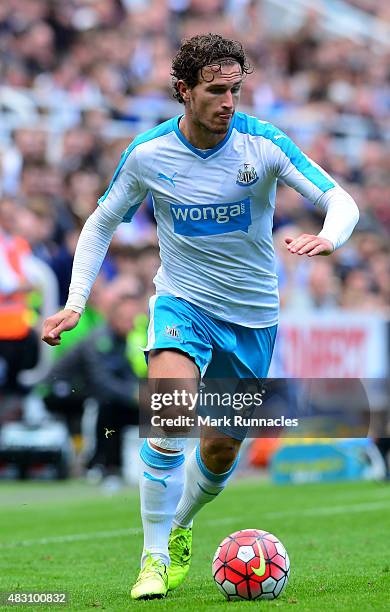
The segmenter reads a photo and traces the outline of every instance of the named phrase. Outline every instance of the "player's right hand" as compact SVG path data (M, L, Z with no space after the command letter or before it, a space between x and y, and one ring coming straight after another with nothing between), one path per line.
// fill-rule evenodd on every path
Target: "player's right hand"
M78 313L70 309L65 309L48 318L44 321L41 340L52 346L56 346L60 344L61 340L61 332L68 331L76 327L79 321L81 315Z

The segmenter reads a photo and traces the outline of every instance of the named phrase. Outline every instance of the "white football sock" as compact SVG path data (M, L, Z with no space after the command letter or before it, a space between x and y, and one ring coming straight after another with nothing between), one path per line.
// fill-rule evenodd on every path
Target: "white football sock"
M184 491L177 508L173 523L173 527L178 527L187 528L191 526L194 517L201 508L206 504L214 500L222 491L225 487L228 479L233 472L238 462L239 457L237 457L231 468L227 472L220 474L214 474L206 467L201 457L199 444L188 458L186 462Z
M140 451L141 463L140 484L141 512L144 534L144 546L141 561L141 568L144 564L148 551L154 558L160 558L165 564L169 565L168 541L174 515L183 491L184 479L184 452L168 453L163 453L151 447L146 440Z

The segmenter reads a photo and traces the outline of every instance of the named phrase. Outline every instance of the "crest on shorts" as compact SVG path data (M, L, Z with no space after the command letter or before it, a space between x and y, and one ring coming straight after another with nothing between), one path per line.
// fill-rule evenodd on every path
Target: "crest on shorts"
M249 186L257 182L259 178L256 171L255 167L250 163L243 163L239 168L237 176L236 183L241 186Z
M172 338L178 340L180 340L180 333L178 329L177 330L176 325L171 325L173 326L167 325L166 325L164 333L164 335Z

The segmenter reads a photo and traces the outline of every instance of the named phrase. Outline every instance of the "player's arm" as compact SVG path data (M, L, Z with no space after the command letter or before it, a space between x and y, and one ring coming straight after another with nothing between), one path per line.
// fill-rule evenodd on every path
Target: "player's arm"
M318 235L302 234L294 239L286 235L285 241L288 249L291 253L310 256L321 255L328 255L347 241L359 219L359 213L358 208L352 197L328 174L319 166L309 158L282 132L277 132L272 140L273 170L275 175L297 191L325 213L325 217L322 229Z
M116 228L123 221L124 217L128 220L132 217L146 196L147 191L143 183L138 167L135 147L129 153L125 152L109 186L105 194L99 201L99 205L87 220L80 234L75 253L68 299L64 309L45 320L42 333L42 340L53 346L60 344L61 333L75 328L85 307L90 291L99 271Z

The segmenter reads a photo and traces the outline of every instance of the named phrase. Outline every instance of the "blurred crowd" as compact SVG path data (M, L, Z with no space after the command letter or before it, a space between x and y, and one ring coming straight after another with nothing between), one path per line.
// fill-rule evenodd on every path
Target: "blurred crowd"
M138 131L137 112L146 105L155 123L168 112L163 105L171 100L170 63L181 38L212 29L243 41L254 69L243 86L242 105L261 118L270 120L286 130L310 156L330 172L355 198L362 213L356 237L330 260L317 260L303 266L287 256L280 239L287 224L297 231L319 226L320 219L309 204L291 190L280 187L275 222L283 308L336 306L388 313L390 284L388 235L390 228L390 163L388 154L390 92L389 79L390 51L367 41L333 36L323 31L319 9L328 3L315 1L296 26L283 33L267 21L268 2L243 0L70 0L66 3L53 0L12 0L0 6L0 66L3 100L31 92L37 99L72 108L72 119L57 131L40 118L22 122L0 140L0 170L1 192L18 210L14 231L27 240L34 254L48 263L58 277L61 304L65 302L70 275L72 256L80 229L106 187L122 151ZM133 273L135 268L145 276L150 270L144 271L136 263L136 250L156 243L152 203L147 201L131 225L121 225L102 273L106 282L120 273ZM370 0L356 0L350 3L390 25L390 12L386 3ZM128 124L126 136L108 129L116 122ZM181 107L174 102L167 109L180 113ZM342 132L343 124L352 126L347 134ZM150 277L145 284L152 291Z
M255 71L245 79L242 95L242 108L285 129L304 151L339 181L357 201L362 216L353 238L331 258L300 259L290 256L282 244L284 235L319 230L322 216L296 192L280 184L275 219L275 241L283 311L337 308L372 312L390 316L390 159L387 154L390 135L390 48L372 38L334 34L323 29L322 11L329 9L327 0L318 0L302 11L291 27L283 29L278 22L278 3L262 0L43 0L10 0L0 3L0 263L3 272L0 282L0 343L11 339L7 303L12 295L13 304L40 314L39 298L34 298L37 274L30 255L53 271L60 306L66 301L74 250L82 226L106 188L122 152L137 132L183 110L171 97L170 62L182 38L211 30L242 41ZM148 298L153 292L153 277L159 264L152 200L147 199L130 225L120 225L90 299L84 327L77 332L79 341L106 320L110 325L109 312L127 295L126 283L137 283L137 311L145 316ZM390 4L376 0L352 0L346 4L375 18L382 29L390 28ZM137 377L143 368L131 361L131 370ZM128 331L141 328L132 316Z

